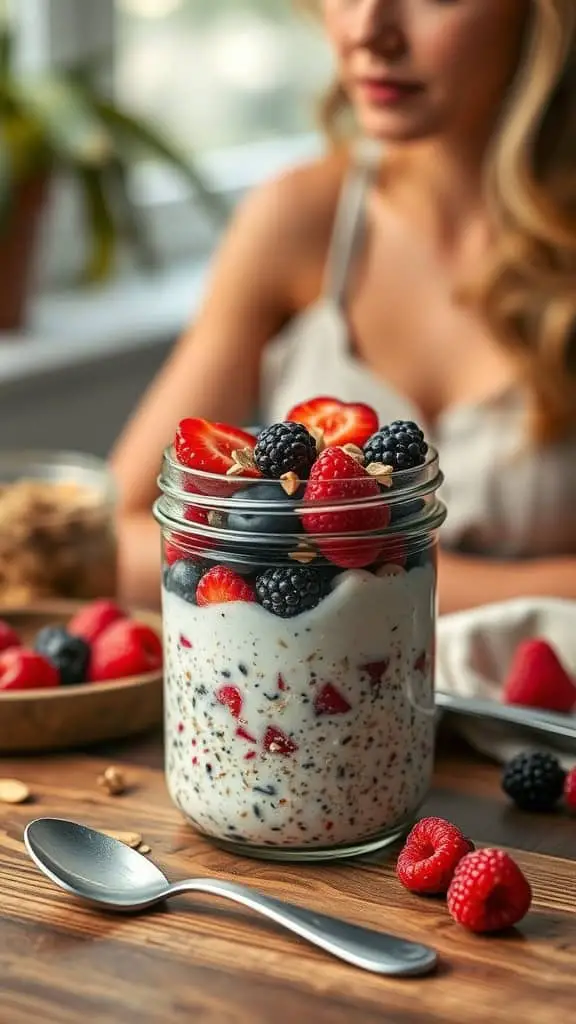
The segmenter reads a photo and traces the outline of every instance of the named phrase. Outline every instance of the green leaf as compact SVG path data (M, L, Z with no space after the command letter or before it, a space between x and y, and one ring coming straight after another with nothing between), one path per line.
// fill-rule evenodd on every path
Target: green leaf
M5 78L10 75L12 68L13 42L13 33L5 25L0 28L0 77Z
M221 223L227 219L230 210L227 205L209 186L192 162L174 145L149 125L126 114L110 103L98 100L97 107L103 119L111 129L126 141L138 146L144 151L156 156L179 171L200 199L203 206L217 222Z
M132 201L130 194L128 179L129 175L128 166L117 156L110 164L107 170L108 188L111 199L115 206L119 231L144 269L149 270L156 268L159 264L147 233L146 222L139 209Z
M78 171L79 180L82 187L86 220L90 230L89 234L91 249L85 265L84 278L89 283L99 282L109 276L113 268L116 251L116 229L108 197L106 191L105 174L101 169L85 168Z
M106 165L113 150L113 141L97 112L82 88L64 80L53 77L24 79L15 84L21 106L41 124L45 134L55 152L63 161L95 167Z

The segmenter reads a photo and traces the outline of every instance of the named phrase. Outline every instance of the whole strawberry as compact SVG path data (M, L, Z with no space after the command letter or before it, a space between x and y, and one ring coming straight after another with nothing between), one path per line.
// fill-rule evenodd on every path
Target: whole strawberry
M572 768L567 774L564 783L564 801L568 809L576 813L576 768Z
M521 705L564 713L569 713L576 704L576 686L560 660L556 652L547 641L541 638L532 638L524 641L517 647L504 684L503 698L506 703Z
M466 928L477 933L501 931L517 924L526 914L530 906L532 896L530 884L516 862L504 851L496 849L482 849L469 854L461 860L456 869L447 894L448 910L453 919Z
M455 825L444 819L437 817L428 817L421 820L413 827L397 860L396 871L398 879L410 892L429 895L446 893L458 864L474 847L472 843Z
M360 540L356 538L346 539L345 535L385 529L390 519L390 511L383 501L362 508L359 503L371 498L376 499L382 495L379 485L354 458L340 447L328 447L320 455L311 470L304 497L306 503L324 502L327 506L333 503L348 503L348 507L313 511L303 511L302 520L305 531L316 536L317 546L329 561L343 568L350 568L367 566L376 560L384 544L384 538L376 536Z

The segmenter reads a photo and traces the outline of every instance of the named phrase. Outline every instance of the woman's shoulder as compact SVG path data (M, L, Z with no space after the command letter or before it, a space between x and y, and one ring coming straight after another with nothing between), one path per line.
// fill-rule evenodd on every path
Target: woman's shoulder
M254 189L243 201L239 210L240 218L265 225L268 233L281 237L283 246L292 243L299 248L303 243L314 248L316 244L323 250L331 233L339 196L349 163L349 156L344 152L335 152L283 172Z

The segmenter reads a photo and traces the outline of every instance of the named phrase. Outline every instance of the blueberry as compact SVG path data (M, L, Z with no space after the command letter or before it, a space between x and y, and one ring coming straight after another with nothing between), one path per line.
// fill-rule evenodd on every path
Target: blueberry
M411 499L391 506L391 523L394 523L409 516L416 516L425 506L425 502L421 499Z
M285 505L291 512L285 515L275 511L267 510L257 512L245 510L233 511L229 513L227 525L229 529L239 533L302 533L302 527L301 520L294 510L296 506L295 496L289 496L281 486L263 482L241 490L233 494L232 501L238 501L265 502Z
M46 626L37 633L33 647L37 652L47 658L58 670L60 677L60 682L64 685L76 685L86 681L87 672L90 655L90 646L84 639L71 635L63 626Z
M171 565L166 575L164 583L166 590L179 596L189 603L196 604L196 592L198 584L202 575L202 567L197 563L190 560L178 560Z

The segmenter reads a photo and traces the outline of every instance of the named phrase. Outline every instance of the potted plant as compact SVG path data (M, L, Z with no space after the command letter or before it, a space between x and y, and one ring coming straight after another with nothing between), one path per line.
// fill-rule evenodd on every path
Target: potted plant
M127 245L145 267L154 263L154 255L139 212L130 195L128 180L131 163L142 155L157 157L177 169L200 197L207 212L220 218L225 211L190 160L145 121L134 117L103 90L95 62L88 59L77 66L33 76L20 72L14 59L14 39L9 24L0 25L0 329L9 330L23 326L38 229L52 179L61 173L73 177L80 187L87 228L87 255L84 277L89 282L103 281L113 270L119 244Z

